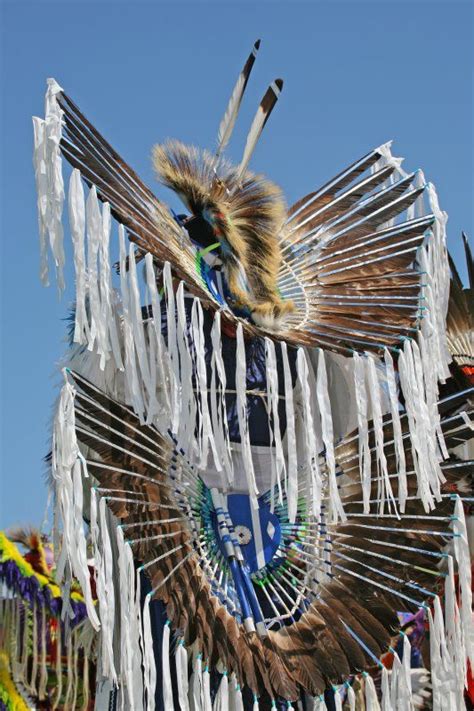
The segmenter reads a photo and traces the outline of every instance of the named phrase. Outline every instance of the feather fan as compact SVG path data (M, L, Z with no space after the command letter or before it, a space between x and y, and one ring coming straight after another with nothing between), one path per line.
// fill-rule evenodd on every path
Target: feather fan
M141 425L130 410L90 385L83 377L72 373L76 390L77 437L89 448L88 465L114 514L119 518L136 557L151 579L156 596L164 602L172 624L190 647L199 648L204 658L214 666L219 662L255 693L297 699L299 686L312 694L320 694L328 684L341 683L348 675L372 665L388 648L400 625L394 609L414 610L437 585L441 574L433 564L432 553L443 555L444 542L440 534L448 530L453 508L451 496L465 476L447 462L442 463L446 481L443 490L449 491L430 516L423 516L422 504L413 494L416 480L409 476L407 509L400 519L379 517L372 513L364 516L358 472L357 438L351 434L335 448L336 459L345 476L344 500L348 521L331 527L330 544L333 576L319 582L317 596L309 601L308 609L264 638L249 632L230 611L219 583L205 563L214 543L197 539L189 518L185 514L186 498L174 473L187 464L173 449L172 443L153 426ZM461 411L474 421L473 391L440 404L443 430L449 441L449 432L456 431L456 438L473 436L469 428L459 429ZM275 589L291 590L283 571L272 573ZM303 532L315 523L307 520L301 522L301 541L311 541ZM373 472L372 507L377 507L376 471ZM198 530L202 529L195 498L192 508ZM395 471L395 456L387 449L389 471ZM390 442L391 421L384 421L385 441ZM411 465L411 450L406 440L407 471ZM108 430L108 447L101 441ZM390 552L395 539L395 558ZM299 583L296 570L292 582ZM301 558L303 572L306 558ZM127 431L136 433L129 439Z

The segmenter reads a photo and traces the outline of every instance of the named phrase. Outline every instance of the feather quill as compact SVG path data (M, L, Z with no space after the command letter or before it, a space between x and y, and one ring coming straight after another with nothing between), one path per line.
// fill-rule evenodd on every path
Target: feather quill
M228 143L232 134L246 87L260 46L260 39L255 42L251 52L239 76L232 93L224 115L219 126L218 135L218 147L215 156L217 162Z
M240 182L245 172L262 131L275 106L283 87L283 79L277 79L271 83L262 99L250 129L247 139L242 160L238 169L237 182Z
M465 232L462 232L462 237L464 246L466 263L468 275L469 283L469 288L474 290L474 262L468 239L468 238Z

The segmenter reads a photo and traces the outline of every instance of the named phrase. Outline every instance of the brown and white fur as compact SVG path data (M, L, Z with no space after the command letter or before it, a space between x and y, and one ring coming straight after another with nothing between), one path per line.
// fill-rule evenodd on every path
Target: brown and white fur
M221 161L216 165L215 157L206 151L174 141L169 141L165 144L155 146L153 153L154 167L161 182L175 192L193 215L201 215L212 225L216 238L221 243L221 255L229 288L233 296L236 306L249 308L254 321L267 328L276 328L285 314L294 310L293 302L282 300L278 292L277 282L281 259L279 236L287 214L282 194L279 188L264 177L246 171L239 183L237 176L237 168ZM244 271L250 292L243 290L239 280L241 266Z

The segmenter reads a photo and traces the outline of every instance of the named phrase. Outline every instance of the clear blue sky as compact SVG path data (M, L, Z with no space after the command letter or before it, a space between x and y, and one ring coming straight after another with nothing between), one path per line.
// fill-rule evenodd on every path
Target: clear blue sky
M262 47L229 155L240 158L244 136L267 82L281 75L285 80L284 91L251 165L269 175L284 188L289 202L309 191L369 149L393 137L395 154L405 156L408 168L421 167L438 188L442 207L449 212L449 245L457 254L461 228L472 234L473 166L472 3L453 0L347 2L329 1L295 2L101 2L2 2L1 9L3 70L2 93L2 186L1 260L2 324L2 490L0 526L41 521L46 499L42 459L48 449L49 425L57 380L56 365L64 349L64 317L73 295L73 278L69 259L66 295L60 303L54 286L46 290L39 284L37 223L33 172L31 114L42 115L45 79L53 75L118 150L149 184L154 184L149 158L152 144L171 136L203 146L211 146L234 80L255 38L262 37Z

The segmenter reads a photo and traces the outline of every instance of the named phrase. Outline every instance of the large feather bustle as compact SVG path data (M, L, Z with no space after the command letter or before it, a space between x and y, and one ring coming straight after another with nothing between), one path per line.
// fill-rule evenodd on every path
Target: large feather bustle
M281 254L279 237L285 218L286 211L281 191L277 186L262 176L246 172L239 183L236 168L221 162L217 174L213 156L209 153L176 141L170 141L165 144L155 146L153 153L154 166L161 182L176 193L193 215L202 215L213 227L217 240L221 243L223 260L229 287L237 306L249 308L256 322L263 321L269 326L294 308L292 302L282 300L277 290L277 280L281 262ZM244 271L251 293L247 293L240 284L240 266Z
M342 682L348 675L370 667L375 659L385 652L399 626L394 610L416 610L423 601L422 587L431 591L439 580L430 553L441 554L445 545L444 532L453 507L450 496L444 497L427 521L423 515L423 507L416 495L416 476L408 477L408 497L405 513L411 521L377 517L376 460L372 455L373 508L360 527L362 508L356 432L350 433L335 449L336 461L344 475L344 505L348 520L331 531L331 560L338 574L320 582L318 595L297 621L261 638L254 633L248 634L213 591L186 516L180 511L172 482L166 474L174 464L173 444L152 425L142 425L129 409L71 372L76 384L75 415L78 440L100 459L87 461L89 471L98 481L103 492L124 492L106 499L109 509L120 519L136 559L147 566L154 594L165 604L169 620L188 648L199 651L211 668L224 668L255 693L292 699L298 698L300 686L313 695L321 694L328 685ZM441 423L448 449L472 432L457 411L466 412L472 419L472 391L440 402ZM464 467L446 467L442 492L455 493L462 487L471 462ZM384 424L385 451L390 472L397 472L391 423L387 420ZM409 439L405 438L407 470L413 466ZM392 545L394 541L403 549L403 554L391 554L384 544ZM411 567L404 571L398 564L400 560ZM370 425L370 446L375 446ZM392 486L397 496L396 477ZM156 541L157 534L166 536Z
M319 346L345 354L350 350L379 351L381 345L398 347L400 340L418 326L421 277L414 258L417 246L423 242L425 233L435 219L433 215L397 222L393 227L385 227L386 223L406 211L423 193L423 186L412 191L411 184L417 174L412 174L384 188L386 181L396 174L393 163L377 169L377 164L384 155L384 145L358 159L321 187L300 200L289 210L287 223L279 236L280 248L283 255L279 276L280 294L287 309L290 298L295 304L295 310L276 325L270 301L270 319L255 311L254 319L265 331L269 320L272 332L293 345ZM130 240L143 252L150 252L159 264L169 262L177 279L184 280L190 293L216 308L220 305L205 285L195 266L195 249L167 207L161 203L83 114L70 97L62 92L57 97L64 121L61 151L69 163L80 172L86 182L96 187L99 199L110 204L113 216L126 227ZM235 316L229 308L222 311L222 319L235 327ZM338 233L322 246L320 237L329 235L336 220ZM248 335L259 331L248 322L243 325ZM349 251L339 266L340 250ZM237 275L237 268L226 269Z

